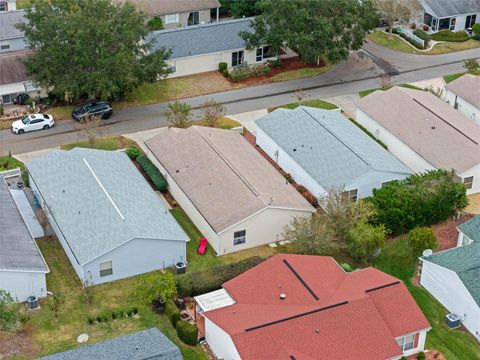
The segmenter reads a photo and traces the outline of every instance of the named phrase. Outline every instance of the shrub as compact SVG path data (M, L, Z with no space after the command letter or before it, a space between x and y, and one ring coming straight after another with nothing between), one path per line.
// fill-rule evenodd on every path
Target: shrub
M182 297L191 296L193 292L193 286L192 281L190 276L182 275L181 276L177 276L175 280L176 280L177 293L179 297Z
M185 344L191 345L193 346L197 344L198 340L198 330L196 326L189 323L185 321L178 321L176 325L176 328L178 336Z
M469 72L474 72L479 70L480 66L479 62L475 59L474 58L466 60L465 59L463 67Z
M419 49L423 50L424 49L424 45L420 44L419 42L414 39L410 38L410 37L403 33L400 33L398 30L394 33L397 34L402 38L404 39L416 48Z
M147 22L147 26L150 31L154 31L163 29L164 28L162 19L158 16L156 16Z
M125 152L130 159L135 159L141 154L139 149L135 146L130 146Z
M286 173L284 176L284 177L289 183L293 183L294 181L294 180L291 174L290 173Z
M138 308L134 307L132 310L133 314L138 314Z
M425 359L425 355L424 352L421 352L417 354L417 359L419 360L423 360Z
M473 31L475 34L476 35L480 35L480 23L475 23L472 27Z
M88 324L92 325L95 321L95 318L92 317L88 317L87 322L88 320Z
M117 313L113 311L112 310L111 316L112 320L115 320L117 317Z
M408 243L410 248L412 252L415 256L420 256L425 249L434 249L438 246L437 241L435 234L432 229L425 227L417 227L409 232L408 237Z
M133 315L133 310L130 309L126 311L127 316L129 317Z
M230 76L229 71L228 73L228 69L225 69L223 72L223 76L227 78Z
M348 272L352 272L353 270L351 266L347 263L342 263L341 266L344 271Z
M296 189L300 194L302 194L307 191L309 191L302 185L298 185L297 184Z
M427 32L420 29L416 29L413 33L421 39L425 41L427 41L431 40L431 37Z
M463 42L469 40L469 38L467 34L463 31L459 32L455 32L448 30L442 30L432 35L432 39L436 41L457 42Z
M270 67L277 68L283 67L283 62L282 64L281 60L277 59L271 59L273 60L268 60L267 63Z
M150 179L154 185L159 191L164 192L168 189L168 184L165 178L150 160L147 156L142 154L137 157L136 160L141 167L145 173Z
M176 284L172 274L168 273L164 275L161 275L156 273L152 273L141 278L137 281L136 296L137 296L146 303L150 304L158 300L163 303L172 298L177 293L176 288ZM130 316L133 312L133 310L129 310L126 315Z
M232 70L229 75L232 80L236 82L244 80L250 77L257 76L263 76L269 74L271 71L271 67L266 64L262 64L258 65L254 65L250 67L239 67Z
M381 188L373 189L373 195L365 200L375 207L377 214L377 223L384 224L389 231L394 234L404 233L414 228L434 224L445 220L456 212L465 208L468 203L465 186L453 171L440 169L412 175L401 181L390 182Z
M26 187L29 187L29 176L27 171L25 170L24 169L21 173L21 177L23 182Z
M168 299L166 303L165 308L165 314L169 319L172 324L173 327L176 327L177 322L180 320L180 312L178 308L172 299Z
M102 322L102 317L99 315L96 316L96 321L100 323Z
M316 208L320 207L319 206L318 200L311 192L307 191L306 191L302 193L302 195L310 204Z
M225 62L220 62L218 65L219 71L222 73L224 73L225 70L227 70L228 64Z
M376 251L384 247L386 235L386 230L383 225L375 226L363 222L359 222L348 232L348 249L351 256L358 261L367 262L372 259Z

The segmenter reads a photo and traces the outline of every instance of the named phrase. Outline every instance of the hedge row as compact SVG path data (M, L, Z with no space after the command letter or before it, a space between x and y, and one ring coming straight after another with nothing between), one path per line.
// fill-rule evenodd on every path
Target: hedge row
M126 310L122 310L107 312L102 313L92 317L88 317L87 320L90 325L94 324L96 322L100 323L102 322L106 322L124 317L130 317L130 316L138 314L138 310L136 307L131 309Z
M186 344L193 346L197 344L198 340L198 330L196 326L185 321L178 321L176 324L176 328L178 337Z
M455 32L448 30L443 30L433 34L432 39L436 41L457 42L464 42L468 40L469 40L469 36L464 32L463 31L459 32Z
M258 76L268 75L271 71L270 65L263 64L259 65L248 66L236 68L229 73L230 79L236 82L244 80L251 77Z
M230 264L216 266L201 272L194 272L180 275L176 277L176 281L177 291L179 296L194 296L220 289L223 283L239 275L249 269L261 263L264 259L258 256L254 256L238 262Z
M165 305L165 314L169 319L173 326L176 327L177 324L181 317L181 315L180 311L172 299L167 300L167 301Z
M413 46L418 49L424 50L424 46L415 40L407 36L406 34L399 32L397 28L393 28L395 29L392 29L392 33L393 33L399 36L408 42Z
M168 189L168 183L164 177L157 168L150 160L147 156L142 154L137 157L136 160L141 167L145 173L150 179L154 185L159 191L164 192Z
M416 29L413 33L422 40L427 41L431 40L431 35L430 35L426 32L421 29Z

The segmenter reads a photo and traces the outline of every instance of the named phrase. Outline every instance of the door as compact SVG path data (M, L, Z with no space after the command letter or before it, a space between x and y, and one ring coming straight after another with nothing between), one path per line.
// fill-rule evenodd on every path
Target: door
M432 19L432 27L431 25L432 31L436 32L437 30L438 32L438 19L434 17Z
M470 15L466 17L465 28L466 29L472 28L472 27L476 22L476 15Z
M232 52L232 67L234 67L240 65L244 60L244 52L242 51Z
M30 131L42 129L43 125L43 119L36 118L36 119L31 120L29 123L29 125L26 130Z

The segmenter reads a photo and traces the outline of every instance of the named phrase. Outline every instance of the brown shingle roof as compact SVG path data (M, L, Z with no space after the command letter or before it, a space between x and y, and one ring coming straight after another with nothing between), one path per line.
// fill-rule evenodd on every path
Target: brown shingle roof
M202 10L216 8L221 6L218 0L128 0L151 16L186 12ZM115 0L118 2L126 2L126 0Z
M239 134L232 131L195 126L185 129L167 129L145 143L154 155L214 230L220 232L268 206L295 209L313 212L314 208Z
M480 76L470 75L472 74L467 74L446 85L447 90L451 91L479 109L480 109Z
M399 87L395 87L387 91L377 91L356 102L357 107L399 139L432 165L438 168L453 169L460 173L480 163L480 128L446 103L429 92L409 89Z
M20 52L14 52L6 53L0 56L0 85L8 84L17 83L29 80L29 79L26 73L26 69L24 65L21 60L31 55L33 51L22 51Z

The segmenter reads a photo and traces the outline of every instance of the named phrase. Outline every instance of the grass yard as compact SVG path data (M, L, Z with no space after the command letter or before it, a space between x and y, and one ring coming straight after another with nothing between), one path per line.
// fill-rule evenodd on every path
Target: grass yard
M389 240L380 256L375 260L375 266L381 270L404 281L407 287L432 326L432 330L428 333L426 347L428 349L433 349L441 351L448 360L461 359L476 359L480 358L480 348L476 342L470 334L458 330L454 331L448 329L444 322L444 318L448 311L439 303L423 288L413 285L411 279L415 276L416 260L411 255L408 249L406 238L405 236Z
M338 107L334 104L325 101L320 99L310 99L312 100L308 100L302 101L302 106L307 106L311 107L324 109L329 110L337 109ZM292 109L296 109L299 105L298 101L294 103L286 104L281 106L273 107L268 108L268 112L271 112L279 108Z
M54 118L56 120L62 120L71 119L72 115L71 116L72 111L77 107L75 106L71 105L64 105L66 106L62 106L54 107L52 108L47 110L47 113L51 114Z
M294 70L288 71L283 72L273 76L268 80L272 82L277 82L293 80L312 77L317 76L331 69L331 64L326 64L325 66L318 68L302 68Z
M17 10L26 9L31 7L31 0L16 0L16 6Z
M0 171L10 170L12 169L19 168L23 170L24 168L24 164L15 158L14 157L4 156L0 156Z
M222 116L219 120L217 126L216 124L216 128L226 129L230 129L241 126L241 123L238 122L228 117L224 116ZM194 121L192 125L204 126L208 126L206 122L202 120L198 121Z
M403 84L393 85L391 86L386 89L378 88L371 89L365 90L359 92L359 96L362 98L378 90L385 91L383 90L387 90L394 86L398 86L411 89L418 90L422 90L423 92L423 89L407 83L401 83Z
M94 147L96 149L113 151L130 147L130 146L135 145L134 141L122 136L115 136L113 137L107 137L98 139ZM70 150L76 147L90 148L90 144L86 141L82 141L74 143L68 144L62 146L61 149L66 150Z
M451 74L443 76L444 81L447 83L449 83L457 79L467 73L468 72L463 72L461 73ZM469 72L471 74L480 76L480 70L475 71Z

